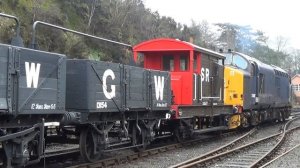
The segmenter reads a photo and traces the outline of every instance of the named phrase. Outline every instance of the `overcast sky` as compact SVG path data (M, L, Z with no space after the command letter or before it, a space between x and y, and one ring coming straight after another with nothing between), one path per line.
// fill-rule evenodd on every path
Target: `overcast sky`
M243 26L250 25L255 30L261 30L267 34L270 38L270 45L277 36L282 36L288 39L287 47L292 47L300 49L300 0L144 0L145 6L153 11L158 11L161 16L169 16L173 18L178 22L190 25L192 19L198 23L204 20L208 21L210 23L230 23Z

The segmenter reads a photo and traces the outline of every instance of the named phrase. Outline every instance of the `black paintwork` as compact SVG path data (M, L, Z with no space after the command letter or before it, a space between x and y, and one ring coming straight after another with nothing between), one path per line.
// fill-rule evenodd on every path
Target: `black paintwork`
M0 114L7 114L16 116L23 114L54 114L63 113L65 109L65 63L65 56L58 54L39 51L7 45L0 44L0 76L1 80L0 85L0 109L3 111ZM31 63L34 63L35 65L40 64L40 70L37 88L27 86L27 82L25 66L25 62L28 62L31 69ZM38 104L42 108L34 108L32 107ZM51 108L47 105L56 105Z
M129 111L152 110L168 110L171 104L171 97L169 73L160 71L148 70L136 67L114 63L86 60L67 60L67 82L66 105L67 110L71 111L90 112L112 112ZM163 100L156 100L155 90L154 75L160 76L164 76L164 93ZM103 73L110 68L114 73L115 79L108 75L106 82L107 83L106 90L111 93L112 85L114 85L116 89L115 97L108 99L103 92ZM97 103L105 104L102 108L97 107ZM157 107L157 103L167 105L164 107Z

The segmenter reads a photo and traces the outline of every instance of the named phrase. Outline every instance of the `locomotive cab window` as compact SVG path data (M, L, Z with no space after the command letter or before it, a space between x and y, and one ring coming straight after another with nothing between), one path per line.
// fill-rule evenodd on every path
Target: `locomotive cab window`
M246 61L245 58L241 57L243 56L238 55L234 55L233 60L233 65L239 67L237 68L245 69L243 70L247 69L248 65L247 59Z
M168 71L174 71L174 57L172 56L163 56L163 70Z
M245 58L240 55L236 54L233 55L232 53L229 53L224 56L226 56L225 63L227 65L231 65L241 69L246 70L248 67L248 62Z

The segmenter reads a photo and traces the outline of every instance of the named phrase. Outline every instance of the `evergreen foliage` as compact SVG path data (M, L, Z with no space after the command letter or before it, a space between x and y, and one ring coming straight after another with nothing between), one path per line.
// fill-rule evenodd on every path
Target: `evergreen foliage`
M134 45L149 39L165 37L174 38L186 41L192 40L197 45L214 50L221 48L226 49L232 49L255 57L267 63L279 66L293 74L300 71L297 60L300 56L300 51L296 49L293 53L288 53L283 50L281 42L276 51L267 45L267 41L268 37L261 31L255 31L249 26L241 26L228 23L218 23L213 26L217 27L217 32L205 21L198 23L194 22L189 26L176 22L172 17L160 16L159 12L154 12L145 7L142 0L38 0L0 0L0 12L18 16L21 22L21 34L26 46L30 46L33 22L38 20L47 22L86 33L129 44ZM66 54L70 58L101 60L128 63L129 59L132 55L128 50L122 47L78 36L73 34L51 29L41 26L37 32L37 41L39 48L46 51L62 53ZM14 33L14 22L4 18L0 18L0 41L4 43L9 43Z

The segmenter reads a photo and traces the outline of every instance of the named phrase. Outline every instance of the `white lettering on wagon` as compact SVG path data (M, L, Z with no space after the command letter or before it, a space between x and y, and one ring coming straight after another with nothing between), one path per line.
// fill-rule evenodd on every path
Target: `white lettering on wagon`
M107 102L97 102L96 107L98 109L102 109L107 108Z
M108 69L104 72L102 80L103 82L103 86L102 84L103 90L103 92L106 98L109 99L113 99L111 98L115 97L116 93L115 94L116 90L116 86L115 85L111 85L111 89L110 93L107 89L108 89L107 83L107 79L109 75L113 81L115 79L115 75L113 71L110 69Z
M37 88L39 79L40 68L41 64L40 63L34 64L36 63L31 63L31 65L29 65L29 62L25 62L25 66L26 76L27 87L30 88L32 87L32 83L33 84L33 88Z
M44 104L35 103L31 104L31 109L34 110L55 110L56 108L56 104Z
M156 106L159 107L167 107L168 104L166 103L157 103Z
M156 96L156 100L159 100L159 98L162 102L163 98L164 82L164 77L154 75L155 91Z

